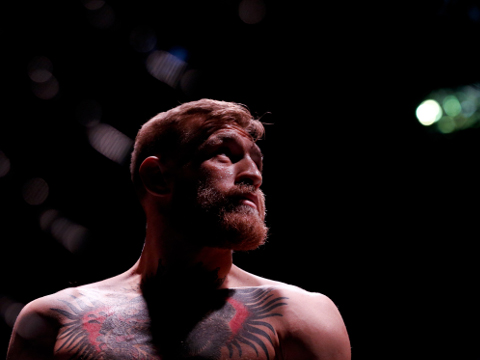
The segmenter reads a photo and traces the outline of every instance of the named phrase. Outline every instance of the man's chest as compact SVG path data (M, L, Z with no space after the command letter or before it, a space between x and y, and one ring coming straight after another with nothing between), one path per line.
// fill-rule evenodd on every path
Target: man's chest
M267 289L242 290L225 298L210 310L197 311L194 302L182 301L176 303L159 301L148 305L142 297L137 297L112 306L98 300L77 297L60 309L52 309L60 314L64 321L57 338L55 353L57 359L229 359L275 359L279 348L277 332L279 321L282 315L280 309L288 301Z

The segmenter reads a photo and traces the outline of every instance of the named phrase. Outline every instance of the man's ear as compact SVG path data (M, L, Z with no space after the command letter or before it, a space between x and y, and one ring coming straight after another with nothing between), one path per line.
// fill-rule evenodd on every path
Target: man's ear
M165 167L157 156L150 156L145 159L140 166L139 170L139 174L145 188L149 193L155 196L161 196L166 195L170 193L171 189L167 180L166 181Z

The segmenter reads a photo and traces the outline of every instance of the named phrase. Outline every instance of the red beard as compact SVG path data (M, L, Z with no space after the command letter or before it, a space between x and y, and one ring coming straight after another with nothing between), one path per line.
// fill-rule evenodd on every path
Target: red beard
M182 189L174 199L171 219L177 229L181 233L190 241L202 246L232 249L236 251L246 251L255 249L265 243L268 233L268 229L265 224L265 204L264 195L261 190L249 185L241 184L226 192L222 192L214 187L207 184L201 184L196 187L195 193ZM246 194L254 194L257 198L257 209L243 203Z

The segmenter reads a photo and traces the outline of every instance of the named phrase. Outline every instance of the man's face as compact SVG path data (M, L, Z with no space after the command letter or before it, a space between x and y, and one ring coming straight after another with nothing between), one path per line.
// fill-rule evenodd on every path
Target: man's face
M193 241L203 246L226 248L240 251L254 249L265 242L268 230L265 224L265 202L263 193L259 188L262 182L262 152L246 133L239 129L232 127L219 130L210 136L199 148L185 168L175 188L172 200L173 209L172 218L177 228Z

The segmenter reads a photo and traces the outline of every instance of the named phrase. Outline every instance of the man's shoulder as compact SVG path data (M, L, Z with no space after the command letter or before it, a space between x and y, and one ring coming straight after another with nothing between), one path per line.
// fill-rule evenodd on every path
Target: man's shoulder
M286 359L292 358L296 359L305 358L316 359L317 354L330 354L325 358L338 359L350 359L350 345L344 322L336 305L329 297L321 293L308 291L297 286L276 282L261 286L260 288L268 287L277 298L282 299L283 306L279 307L278 313L282 315L278 332Z
M285 299L289 306L285 308L286 312L286 316L301 317L302 319L307 320L309 319L312 313L323 315L316 320L325 321L328 319L328 314L333 313L337 314L338 310L335 304L327 295L317 292L309 291L297 286L285 283L274 281L262 285L258 288L268 288L279 296Z
M102 282L66 288L54 293L37 298L27 303L20 312L15 322L9 346L8 359L50 359L57 344L58 333L69 324L79 324L85 321L91 321L93 316L105 310L112 304L125 303L128 298L129 292L124 289L112 285L111 281Z
M112 288L108 286L108 281L103 282L91 283L74 287L70 287L62 289L54 293L43 296L35 299L26 304L19 315L19 320L25 317L34 317L39 316L50 321L52 323L61 318L61 312L66 310L71 306L70 304L75 301L80 302L90 300L88 301L93 301L110 298L114 292L118 297L120 292L115 292Z
M56 336L61 325L60 314L52 309L56 306L62 307L62 301L65 301L70 296L78 292L73 288L68 288L53 294L43 296L31 301L24 306L17 317L13 328L9 346L7 359L43 359L51 358L51 353L55 343Z
M337 307L329 297L321 293L309 291L298 286L279 281L273 280L249 273L237 267L235 270L237 274L237 278L247 287L262 289L267 289L277 297L283 298L288 305L283 308L285 313L284 316L294 317L300 316L306 319L310 318L309 313L313 312L324 315L331 313L338 313ZM329 318L326 316L321 316L316 321L324 321Z
M301 307L305 310L308 311L309 306L304 305L309 305L316 306L320 310L330 311L336 307L334 303L328 296L324 294L319 292L309 291L294 285L284 284L279 286L280 290L291 298L292 303Z
M71 287L70 288L66 288L54 293L43 296L35 299L26 304L23 308L19 315L17 321L22 319L24 317L35 316L40 316L44 318L56 319L55 313L50 310L54 307L58 306L73 296L80 296L79 288Z
M333 304L333 303L327 296L317 292L312 292L304 289L298 286L279 281L266 278L249 273L237 267L235 270L239 273L238 278L245 283L246 286L251 286L261 288L269 288L273 290L277 293L289 297L290 301L293 305L301 305L303 301L319 303L319 305L329 306Z

